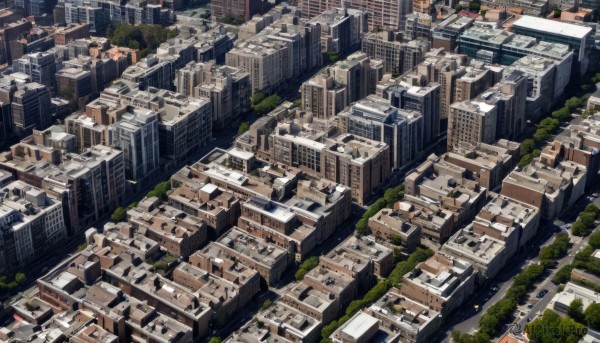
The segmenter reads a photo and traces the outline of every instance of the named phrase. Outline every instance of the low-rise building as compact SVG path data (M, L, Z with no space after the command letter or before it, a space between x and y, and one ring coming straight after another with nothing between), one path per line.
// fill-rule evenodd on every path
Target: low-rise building
M162 248L174 255L186 258L205 244L207 240L207 228L205 223L201 220L169 206L165 205L160 205L160 201L156 197L152 197L144 200L135 207L127 211L128 220L137 231L139 233L159 243Z
M472 231L479 235L485 235L504 242L506 251L506 259L513 257L519 250L525 248L526 244L536 235L540 220L540 210L534 206L512 199L502 195L495 195L481 210L473 221Z
M585 192L587 172L586 166L566 160L558 162L555 158L549 166L537 160L522 169L511 172L505 179L503 183L501 194L527 204L533 205L540 210L541 218L546 219L554 218L564 210L571 207L580 196ZM554 153L562 150L560 143L552 145Z
M405 201L401 201L394 204L394 210L405 220L417 226L421 227L421 237L420 241L422 245L438 248L449 238L454 231L455 221L453 213L438 206L427 206L422 203L417 203Z
M259 272L261 276L270 286L278 282L291 261L288 256L288 252L271 243L260 238L255 237L234 227L215 242L210 243L208 246L192 255L189 260L191 264L207 271L218 269L232 268L237 265L241 264Z
M401 240L401 246L404 252L412 252L419 246L421 238L421 227L411 223L393 210L388 208L381 210L368 220L368 226L373 236L384 241L388 242L391 240Z
M471 227L460 230L447 241L442 247L442 251L445 253L467 261L477 270L481 285L487 280L493 279L505 265L508 260L511 256L507 255L506 246L506 242L492 237L485 234L476 233Z
M239 199L229 192L224 192L215 185L211 183L202 184L191 182L187 182L176 188L168 195L168 199L169 205L187 214L198 218L204 221L211 230L210 237L215 238L220 237L225 230L230 226L235 225L240 214L240 203Z
M449 315L464 302L473 293L476 274L472 265L467 261L449 256L438 252L433 256L427 260L418 264L416 268L403 276L402 287L400 291L401 294L438 312L445 317Z
M287 305L283 301L278 301L267 309L259 314L257 320L263 322L266 329L259 337L261 340L266 338L268 342L296 342L307 343L317 341L320 336L320 330L323 324L316 319L306 314ZM279 339L283 336L284 340Z
M594 290L575 284L571 282L567 282L563 290L554 296L548 306L550 308L564 315L566 315L571 304L575 299L579 299L583 306L582 310L585 310L590 304L594 304L600 302L600 296Z
M376 242L372 236L360 236L362 237L351 236L327 254L320 257L320 263L326 267L349 275L357 280L359 289L364 290L372 285L372 275L381 278L385 278L393 268L394 254L392 249Z
M379 327L386 329L398 334L399 341L413 343L427 342L433 337L440 326L442 319L440 313L401 295L398 289L393 288L364 311L371 316L379 320Z

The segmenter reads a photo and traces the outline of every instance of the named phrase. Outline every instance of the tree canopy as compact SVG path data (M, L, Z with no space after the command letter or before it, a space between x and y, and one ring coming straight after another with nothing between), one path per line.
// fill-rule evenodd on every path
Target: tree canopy
M107 36L112 44L119 46L140 49L141 58L149 54L154 53L160 44L168 40L177 36L177 31L166 28L159 25L149 25L147 24L137 25L118 24L108 29Z

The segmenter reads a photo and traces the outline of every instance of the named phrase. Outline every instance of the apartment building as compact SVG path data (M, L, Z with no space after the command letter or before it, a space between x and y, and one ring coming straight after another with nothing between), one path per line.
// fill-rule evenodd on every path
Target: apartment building
M431 31L433 19L431 15L423 13L414 12L405 16L405 25L401 30L404 37L409 40L422 39L430 42L432 38Z
M365 312L379 321L379 328L385 331L392 330L392 336L398 336L400 340L412 343L428 342L435 334L441 324L441 319L439 313L401 295L398 289L392 288L382 297L370 306Z
M162 248L174 255L186 258L205 244L207 240L207 226L201 219L187 214L167 205L161 205L157 198L153 197L144 200L127 212L128 221L134 229L143 234L147 237L159 243Z
M276 284L280 279L291 262L287 251L268 241L254 235L250 235L238 228L234 227L220 238L216 241L211 243L203 249L191 255L189 259L189 263L204 270L212 272L221 270L225 273L226 268L238 270L243 266L257 271L264 280L270 285Z
M153 183L156 176L160 170L159 157L159 140L158 117L157 113L151 110L139 109L133 109L132 111L122 115L121 121L117 122L110 126L109 131L109 142L111 147L118 147L123 151L124 157L125 175L127 180L133 182L134 189L140 189Z
M419 246L421 238L421 227L411 223L407 220L401 217L401 215L388 208L380 210L376 215L368 219L368 226L373 236L386 242L398 237L401 241L401 247L404 252L412 252Z
M289 75L288 67L285 63L288 48L284 43L276 41L272 41L265 40L253 42L242 42L226 54L226 65L232 67L240 69L250 74L250 81L252 88L251 93L262 92L270 93L276 90Z
M382 61L369 58L367 54L360 52L356 52L348 56L345 60L336 62L333 66L329 68L329 73L335 81L346 86L348 97L348 104L358 101L375 92L377 82L383 77L383 66Z
M438 252L426 261L419 263L415 269L404 275L400 294L404 296L428 307L444 316L448 315L465 302L473 292L476 275L475 271L472 265L467 261L449 256Z
M302 84L300 90L302 98L301 109L311 113L318 119L330 119L343 110L350 102L348 96L348 87L337 81L326 71L316 75Z
M257 316L257 320L263 322L266 330L262 330L258 333L254 329L247 333L236 333L233 337L234 343L237 336L241 339L257 337L260 339L267 339L285 342L299 342L306 343L316 341L319 339L322 326L321 322L309 315L288 305L281 301L278 301Z
M155 55L149 55L135 64L130 66L122 72L121 79L135 83L143 90L144 90L150 87L169 90L173 88L173 81L176 70L175 65L180 56L168 55L159 57Z
M584 193L588 171L585 166L565 159L561 161L555 158L565 153L559 142L555 142L551 145L555 160L553 164L547 164L539 159L526 167L512 172L506 177L503 183L501 194L521 202L532 205L540 210L540 217L544 219L553 218L566 209L571 207L580 196ZM550 154L552 150L545 153Z
M483 102L468 100L462 102L458 102L451 105L448 120L448 132L447 145L449 149L457 147L462 143L474 144L483 143L491 144L496 140L497 118L497 106Z
M494 84L493 76L491 71L482 66L472 65L467 66L464 73L456 79L454 89L455 89L454 102L460 102L470 100L474 98L488 89Z
M81 24L77 23L77 24L70 25L66 27L57 29L54 33L54 40L55 44L60 45L65 45L74 40L83 38L87 38L89 35L89 24Z
M33 129L43 130L51 124L52 118L51 114L48 110L50 107L50 102L51 95L47 87L41 84L33 82L34 83L27 83L17 88L12 94L11 109L13 127L17 135L23 137L32 133Z
M550 2L543 0L540 1L536 0L510 0L512 1L504 0L485 0L481 3L488 6L499 7L507 7L516 11L522 14L530 15L540 17L546 14L549 10Z
M239 285L226 279L218 277L206 271L183 262L173 270L173 281L199 294L201 303L208 303L215 313L216 317L214 321L218 323L224 323L235 316L236 312L243 309L256 293L252 294L246 293L242 302L242 290ZM252 290L259 291L259 286ZM257 277L255 281L260 281ZM248 291L247 287L244 291Z
M35 260L41 258L50 253L55 248L64 242L67 237L67 230L63 218L63 210L62 203L39 188L31 186L21 181L15 181L3 187L1 195L0 212L1 219L4 224L0 238L0 243L4 247L0 252L0 272L10 274L22 269Z
M343 242L335 249L320 257L320 265L327 269L334 270L340 273L345 274L356 280L359 292L371 288L376 281L374 277L383 278L387 276L393 267L393 250L376 242L373 236L355 237L354 236L347 239Z
M514 62L506 71L509 73L521 72L527 79L526 102L526 109L530 119L537 119L543 114L547 113L556 102L562 98L565 89L570 79L570 70L567 71L566 75L561 76L559 69L560 64L548 58L540 56L529 55L521 58Z
M240 213L240 200L236 197L228 192L224 192L215 185L211 183L204 184L193 182L186 182L173 190L168 197L169 205L192 216L197 217L205 222L210 229L210 236L215 238L221 236L228 227L235 224Z
M471 179L468 171L464 168L450 164L445 163L434 155L432 155L405 178L405 199L411 202L428 206L436 204L452 212L455 218L455 222L459 225L468 221L479 211L484 204L486 196L487 190L481 187L477 181Z
M425 246L438 248L451 236L454 231L455 223L454 216L452 212L441 207L442 206L425 205L418 203L406 201L401 201L394 204L394 211L398 213L401 218L414 225L421 227L421 244Z
M15 60L12 67L14 73L23 73L31 77L31 81L46 86L50 91L54 91L55 87L56 73L57 70L55 56L49 52L36 52L38 53L27 54Z
M504 242L505 246L507 260L515 255L520 249L524 249L527 243L536 235L540 219L540 210L535 207L498 194L493 194L493 198L480 211L473 222L472 231L477 234L489 236Z
M459 41L458 40L462 33L473 25L474 19L464 16L460 16L456 14L453 14L448 17L432 28L432 47L435 49L442 48L449 52L454 51L458 46Z
M323 12L309 21L311 25L321 25L321 52L334 52L340 54L355 50L360 44L362 35L366 30L368 15L364 12L359 10L348 8L335 8Z
M424 126L422 113L412 110L400 110L393 106L385 99L375 96L370 96L357 102L338 115L338 127L341 133L346 133L376 141L380 141L389 145L391 158L390 165L394 168L399 168L418 157L425 147L423 132Z
M382 30L397 29L404 26L404 17L408 14L412 12L412 1L407 1L395 2L386 0L373 2L366 2L358 0L352 0L348 2L349 8L354 8L372 14L368 16L368 30L372 31L377 28ZM312 17L319 15L325 11L340 7L340 2L329 0L309 1L311 0L302 0L297 3L303 15L303 16Z
M56 88L57 94L72 101L88 96L92 95L92 75L90 71L77 68L64 68L56 73Z
M507 242L494 238L484 233L480 234L476 233L472 228L467 227L458 231L442 246L442 252L469 262L478 273L478 278L477 283L482 284L487 280L491 280L503 269L511 255L507 254L506 247Z
M212 5L211 16L214 21L219 22L223 22L227 19L242 19L246 21L253 17L256 14L267 12L269 6L262 1L258 0L218 0Z
M395 32L387 32L368 33L363 36L361 50L371 58L383 61L383 67L385 73L403 74L410 71L418 65L425 57L425 53L431 48L427 40L411 40L407 42L403 42L401 33Z
M400 83L389 86L383 92L383 97L388 100L393 107L409 111L415 111L421 113L423 124L423 142L424 146L434 143L440 132L440 84L432 82L424 86L417 86L401 81Z
M517 143L505 140L499 140L492 145L490 144L480 143L476 145L466 144L462 144L450 151L440 156L440 160L459 167L464 168L472 173L472 178L478 180L479 185L489 191L496 189L501 185L503 180L514 168L520 156L519 144Z

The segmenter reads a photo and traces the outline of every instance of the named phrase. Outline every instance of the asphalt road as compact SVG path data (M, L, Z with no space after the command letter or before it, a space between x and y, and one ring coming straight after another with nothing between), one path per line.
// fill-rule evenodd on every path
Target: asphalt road
M579 212L590 202L586 197L582 197L575 205L560 218L551 223L540 223L541 230L532 243L528 245L527 252L518 255L512 259L513 263L507 263L510 267L501 271L497 277L488 285L482 288L471 298L472 300L462 306L453 316L453 320L446 324L437 339L438 342L450 342L450 333L455 330L470 334L476 331L479 320L484 312L491 306L503 298L511 284L513 277L530 264L539 262L539 248L552 243L554 235L561 231L560 227L566 223L573 223L576 219ZM587 238L571 237L572 246L568 255L558 260L558 266L549 273L530 293L524 304L520 305L515 314L513 323L517 324L522 329L526 326L528 317L532 321L538 312L543 313L546 307L556 293L557 286L550 281L559 269L573 261L575 254L587 244ZM536 296L543 289L549 290L547 294L540 300ZM592 201L600 207L600 197ZM473 305L480 305L480 310L475 312ZM491 289L495 286L499 288L495 293ZM533 304L532 308L527 308L528 304ZM509 330L508 324L503 331Z

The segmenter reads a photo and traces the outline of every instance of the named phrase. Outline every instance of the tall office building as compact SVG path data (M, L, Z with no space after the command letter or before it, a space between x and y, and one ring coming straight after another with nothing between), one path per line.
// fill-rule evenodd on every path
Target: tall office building
M51 96L49 90L43 85L36 83L28 83L18 87L18 89L13 95L11 106L14 129L17 134L21 136L31 134L33 129L43 130L50 125L52 121L52 115L50 111L51 105Z
M349 104L359 100L375 92L376 85L381 79L383 75L383 63L378 60L371 60L367 54L360 52L355 52L342 61L338 61L335 65L329 68L329 72L335 81L346 86L347 90Z
M335 81L326 71L318 74L312 78L303 83L300 88L302 99L301 107L303 111L307 111L311 113L316 117L322 119L332 119L335 115L341 111L349 104L347 86Z
M63 210L62 203L55 198L48 196L46 192L20 181L14 181L2 189L0 207L0 220L3 224L0 231L0 274L10 274L15 272L20 268L50 252L67 238L67 230L63 218Z
M403 83L389 87L386 91L384 97L390 100L391 105L397 108L411 111L415 111L421 114L423 118L423 144L426 146L433 143L440 133L440 92L441 88L439 84L431 82L426 86L413 86Z
M447 146L449 150L460 146L461 143L469 143L475 145L479 143L485 143L492 144L496 139L497 113L497 107L486 103L470 100L452 104L448 121L448 127Z
M52 91L55 89L56 71L56 62L54 54L50 52L38 52L40 53L27 54L18 59L13 62L13 71L23 73L29 75L32 81L44 85Z
M125 177L130 181L135 182L134 188L139 190L154 183L158 174L160 168L159 159L159 139L158 116L156 112L149 110L134 108L130 112L123 114L121 121L114 123L109 129L109 138L110 146L119 148L123 151L124 157Z
M429 50L430 46L429 42L425 40L412 40L408 42L402 42L400 33L390 32L383 32L379 33L369 33L364 35L362 41L362 52L367 54L370 58L382 60L385 72L390 73L403 74L410 71L418 65L425 57L425 53Z
M371 95L355 103L338 115L338 128L343 133L347 133L377 141L386 143L390 146L391 164L392 168L399 168L413 160L421 153L424 147L423 116L417 111L400 110L390 105L388 100Z
M370 32L375 29L388 30L397 30L404 27L405 16L413 11L413 0L407 0L397 1L391 0L350 0L345 3L353 8L369 13L368 18L368 28ZM340 7L340 2L332 0L298 0L298 6L304 16L311 17L317 16L326 11Z

